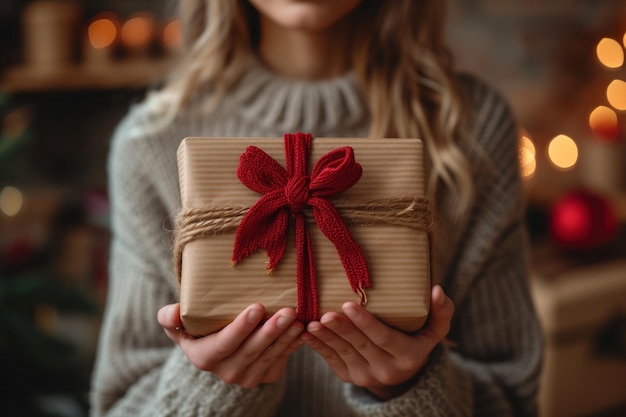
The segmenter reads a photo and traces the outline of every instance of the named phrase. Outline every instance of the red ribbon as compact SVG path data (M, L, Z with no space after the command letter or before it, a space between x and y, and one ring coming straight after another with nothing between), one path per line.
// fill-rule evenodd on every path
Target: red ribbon
M355 161L353 150L347 146L333 150L320 158L308 176L307 164L310 153L312 137L309 133L285 134L284 141L287 170L283 168L280 164L258 147L249 146L241 156L236 175L246 187L263 195L250 209L241 222L236 233L232 257L233 265L260 248L264 248L269 256L268 271L273 271L285 252L289 217L294 216L296 243L296 273L298 293L298 319L305 323L319 319L319 311L315 265L311 241L303 210L311 206L317 225L322 232L335 246L353 291L361 294L361 302L364 303L364 290L371 285L365 257L359 245L353 238L336 208L327 198L347 190L360 179L362 172L361 165Z

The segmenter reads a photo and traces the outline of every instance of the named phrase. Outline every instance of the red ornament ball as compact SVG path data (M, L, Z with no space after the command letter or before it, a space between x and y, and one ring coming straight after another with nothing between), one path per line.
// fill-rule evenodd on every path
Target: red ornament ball
M567 194L557 201L550 212L550 226L552 237L557 244L566 248L580 250L599 249L611 243L617 234L619 225L615 211L607 199L600 195L587 190L577 190Z

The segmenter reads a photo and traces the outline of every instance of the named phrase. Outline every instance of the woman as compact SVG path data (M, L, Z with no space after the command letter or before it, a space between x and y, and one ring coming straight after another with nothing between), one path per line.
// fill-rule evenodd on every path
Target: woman
M536 414L535 398L542 351L538 326L527 286L522 191L518 171L515 121L504 101L476 79L454 74L443 41L443 7L438 0L238 0L188 0L180 3L188 53L178 72L163 89L132 110L116 131L110 158L110 172L114 236L111 251L111 283L92 389L92 415L283 416L527 416ZM188 136L242 137L255 136L277 137L295 131L307 131L318 137L419 137L426 141L431 169L429 194L437 196L437 223L434 235L434 280L431 316L424 329L411 336L390 329L353 302L344 304L343 314L330 313L304 327L292 309L284 308L258 327L265 308L257 304L250 306L222 331L199 339L188 336L181 327L176 285L172 276L169 227L163 227L180 206L175 152L181 139Z

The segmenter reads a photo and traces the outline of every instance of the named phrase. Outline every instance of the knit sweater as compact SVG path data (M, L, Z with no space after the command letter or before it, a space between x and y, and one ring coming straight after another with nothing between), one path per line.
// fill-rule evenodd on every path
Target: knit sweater
M113 236L110 252L110 283L92 385L91 400L93 416L341 416L527 416L536 414L537 383L542 355L540 332L528 289L523 194L518 168L517 131L511 112L501 97L476 79L466 76L458 77L469 104L469 134L475 144L466 153L472 158L476 198L469 215L460 223L452 221L455 199L443 189L437 199L437 226L433 236L435 277L455 303L456 311L448 338L452 343L436 347L413 386L401 396L387 401L379 401L364 389L339 380L316 352L304 346L291 356L285 375L279 382L248 389L225 383L213 374L196 369L181 350L168 339L155 319L159 307L179 301L171 260L171 221L180 206L176 151L181 139L190 136L231 137L281 137L285 132L307 131L318 137L366 137L369 126L368 112L353 74L327 80L308 82L284 79L257 65L251 66L235 89L212 110L205 90L197 93L188 107L164 126L161 115L148 101L134 106L115 132L111 147L109 165Z

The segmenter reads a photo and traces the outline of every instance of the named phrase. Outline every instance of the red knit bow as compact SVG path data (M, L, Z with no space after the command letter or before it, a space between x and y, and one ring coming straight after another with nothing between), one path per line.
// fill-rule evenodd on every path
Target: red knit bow
M343 192L355 184L361 178L362 168L355 160L352 148L344 147L331 151L320 158L313 168L311 175L307 175L307 163L310 153L312 138L310 134L285 134L284 139L287 170L258 147L249 146L241 156L236 175L246 187L264 195L252 206L239 225L235 239L232 260L235 264L260 248L264 248L269 256L268 268L270 272L276 267L284 253L287 241L287 232L290 214L295 218L296 254L296 273L298 292L298 318L305 323L319 318L319 312L315 266L311 241L303 211L306 207L312 207L315 220L322 233L335 245L353 291L360 294L363 302L364 289L369 287L370 281L365 258L361 249L351 235L337 210L327 197Z

